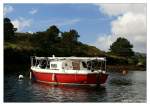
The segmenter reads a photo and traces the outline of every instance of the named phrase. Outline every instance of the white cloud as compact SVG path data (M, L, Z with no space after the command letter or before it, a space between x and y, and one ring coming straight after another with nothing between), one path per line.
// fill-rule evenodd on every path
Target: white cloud
M121 36L127 38L134 46L134 50L137 51L146 52L146 37L147 33L146 22L146 13L145 15L141 14L131 13L126 13L122 16L119 16L118 19L113 21L112 24L112 33L116 34L116 35L118 38L121 34ZM140 45L143 45L140 49L139 48Z
M98 47L103 50L109 51L108 50L109 48L112 43L113 42L119 37L123 37L129 40L132 45L133 43L134 48L132 49L135 51L141 52L145 52L146 54L146 45L147 35L146 18L146 5L142 4L110 4L105 4L105 9L103 4L101 8L103 8L105 12L105 13L112 16L112 15L116 15L117 17L116 19L111 22L111 35L105 36L99 36L95 44ZM110 12L111 10L112 9L112 13ZM122 9L120 8L124 7L123 9ZM124 9L125 8L126 6L126 9ZM104 45L99 45L102 44ZM110 6L112 5L112 7Z
M30 19L26 19L21 17L18 19L12 20L12 22L15 28L17 28L17 31L23 31L24 28L29 27L31 26L32 22L32 20Z
M27 30L28 33L33 34L34 32L29 30L28 32Z
M68 20L63 20L62 22L62 20L55 23L55 25L62 26L67 25L71 25L75 24L81 20L78 19L72 19Z
M41 21L39 21L39 23L40 25L43 25L44 23L45 25L48 24L48 25L55 25L61 27L61 26L65 26L65 25L73 25L77 23L80 22L80 19L63 19L63 18L59 18L59 19L41 20ZM45 24L46 23L46 24Z
M10 13L15 9L13 7L9 5L5 5L4 8L4 16L9 13Z
M33 14L32 15L37 13L39 11L36 9L31 9L33 10L29 11L29 14Z
M110 16L122 15L123 14L129 12L136 13L145 14L146 10L146 4L135 4L131 3L133 4L129 3L131 4L95 4L100 7L99 8L100 12L101 12Z
M115 36L113 35L102 35L98 37L96 43L94 45L102 50L107 51L108 51L110 46L115 40Z

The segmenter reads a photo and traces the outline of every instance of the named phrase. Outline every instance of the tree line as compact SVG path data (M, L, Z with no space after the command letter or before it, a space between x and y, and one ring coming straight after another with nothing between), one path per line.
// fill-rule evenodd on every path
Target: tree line
M110 64L130 64L128 63L136 64L138 63L138 59L135 55L134 51L132 50L133 46L126 38L123 38L119 37L110 47L109 52L102 51L96 47L85 44L84 44L78 40L80 36L76 29L71 29L68 31L62 32L57 26L53 25L44 31L32 33L28 33L16 32L18 28L14 28L14 26L9 18L4 18L4 62L7 63L11 62L10 59L13 61L25 63L29 63L30 56L36 55L37 56L52 56L53 54L57 56L66 56L91 57L102 56L107 57L108 61L107 63Z

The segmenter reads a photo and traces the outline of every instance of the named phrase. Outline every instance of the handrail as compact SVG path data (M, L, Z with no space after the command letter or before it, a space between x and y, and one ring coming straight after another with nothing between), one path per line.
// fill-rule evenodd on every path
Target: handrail
M53 60L64 60L68 59L73 60L97 60L106 61L106 58L104 57L43 57L31 56L38 60L46 59Z

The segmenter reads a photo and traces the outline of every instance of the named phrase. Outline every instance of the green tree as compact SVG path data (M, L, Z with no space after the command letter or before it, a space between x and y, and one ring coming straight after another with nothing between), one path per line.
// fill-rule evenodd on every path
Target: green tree
M59 34L60 32L58 28L54 25L52 26L50 26L46 31L38 32L34 33L33 36L33 41L31 42L34 42L34 45L39 48L41 49L39 49L41 52L41 54L45 55L45 56L50 54L50 52L52 53L53 51L54 53L56 48L54 47L56 43L58 43L60 41Z
M4 39L5 41L9 41L13 39L14 37L14 32L18 29L14 28L13 24L12 24L10 19L8 18L4 18Z
M73 49L74 51L76 46L79 42L78 41L79 36L80 37L77 31L73 29L72 29L68 32L63 32L62 35L62 44L65 48L67 52L68 51L70 54L71 56L73 52Z
M62 33L62 37L63 41L65 41L67 43L73 43L78 42L78 38L80 37L77 31L73 29L68 32L66 32Z
M116 55L124 57L130 57L134 55L134 53L132 49L133 47L132 43L131 45L130 43L127 39L119 37L120 38L116 38L118 39L110 46L110 53Z
M70 32L69 32L72 39L70 40L73 42L78 42L78 39L80 36L76 30L72 29L71 28Z
M52 26L51 26L47 29L45 33L46 33L46 36L49 43L52 43L57 41L58 40L59 32L60 32L58 28L54 25Z

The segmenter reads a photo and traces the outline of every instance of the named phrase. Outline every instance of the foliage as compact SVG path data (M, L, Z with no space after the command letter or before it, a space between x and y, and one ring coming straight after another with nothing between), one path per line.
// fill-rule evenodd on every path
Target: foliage
M21 61L22 59L27 60L29 61L29 57L32 55L41 56L52 56L53 54L57 56L99 56L103 56L104 54L105 53L101 51L95 47L84 44L78 41L78 39L80 36L76 30L75 29L71 29L71 30L65 32L61 32L58 27L54 25L50 26L47 30L40 32L32 33L27 33L15 32L13 28L13 26L10 20L7 17L5 23L10 23L8 24L4 24L5 30L4 28L4 32L7 37L8 34L6 33L9 33L9 38L13 37L15 39L10 39L14 42L10 42L9 40L5 39L4 42L4 50L5 58L3 59L8 60L4 62L6 62L12 58L13 62L17 61ZM7 29L10 27L11 31ZM13 59L16 58L18 59ZM11 56L10 54L11 52Z
M132 51L133 45L131 44L130 43L127 39L119 37L110 47L110 53L113 54L124 57L130 57L134 55L134 52Z
M145 62L143 58L142 57L139 61L139 56L133 58L132 47L132 46L126 39L122 38L118 38L116 42L114 42L110 48L112 54L107 53L98 49L96 47L85 44L81 43L83 42L77 41L80 36L76 30L74 29L65 32L61 32L58 27L54 25L50 26L47 30L41 32L31 33L27 33L15 32L13 26L8 18L5 18L8 20L6 20L9 24L4 23L4 33L5 37L9 37L6 39L4 39L4 62L7 63L30 63L30 56L52 56L53 54L56 56L70 56L89 57L95 57L99 56L100 57L102 56L107 58L107 64L113 65L120 64L136 64L140 61L141 61ZM132 56L132 58L128 59L120 56ZM132 61L134 60L138 60L138 62L136 61ZM7 30L10 28L12 30Z
M5 41L11 41L14 37L14 32L18 29L14 28L13 24L12 24L10 19L8 18L4 18L4 37Z
M135 53L135 56L133 56L137 59L137 63L136 64L140 66L146 66L146 54L142 53Z

